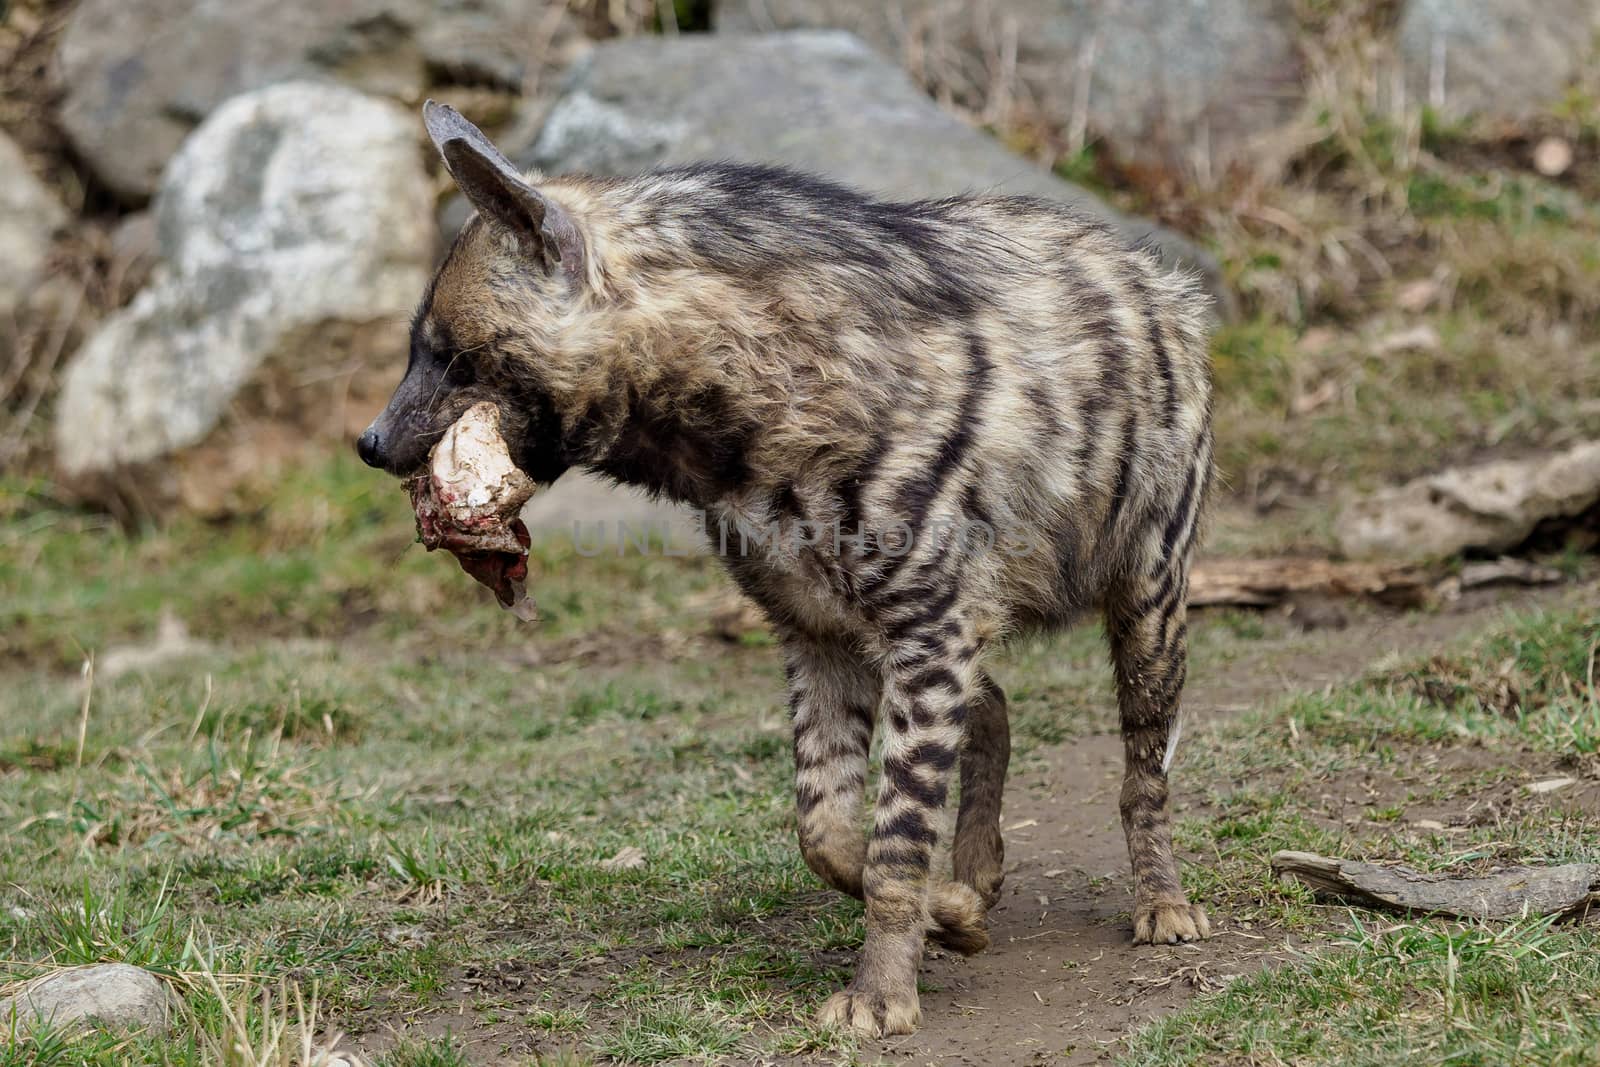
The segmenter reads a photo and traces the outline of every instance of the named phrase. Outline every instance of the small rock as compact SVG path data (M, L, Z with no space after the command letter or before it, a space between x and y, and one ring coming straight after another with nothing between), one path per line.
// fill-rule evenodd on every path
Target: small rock
M646 866L646 855L643 850L633 846L626 846L621 849L613 856L599 863L600 868L609 872L615 872L641 869Z
M1444 823L1433 819L1418 819L1412 824L1418 829L1432 831L1441 832L1447 829Z
M116 225L110 236L114 271L121 271L121 284L126 292L140 289L148 282L152 271L159 258L158 226L154 212L140 211L129 214Z
M166 608L160 612L155 639L149 643L111 647L101 656L96 666L96 673L102 679L108 681L133 672L144 672L159 668L171 662L208 651L210 647L208 643L194 639L181 619Z
M50 250L53 235L67 220L67 211L45 185L31 173L19 148L0 132L0 316L8 315L25 300L34 287Z
M1342 386L1337 379L1331 378L1324 381L1313 389L1297 393L1291 400L1290 409L1293 416L1302 417L1312 413L1329 404L1339 396Z
M382 934L383 940L390 945L410 949L419 949L427 946L432 939L424 927L416 925L396 925L388 928Z
M1296 346L1300 352L1307 356L1316 356L1328 351L1340 338L1340 332L1326 326L1313 326L1306 330L1296 342Z
M1532 159L1535 169L1542 175L1553 179L1567 173L1574 161L1574 153L1571 143L1563 138L1551 136L1542 139L1534 149Z
M1430 324L1423 323L1407 329L1394 332L1381 337L1373 346L1374 354L1382 356L1408 352L1416 352L1425 353L1438 351L1442 345L1442 340L1436 328Z
M1313 590L1290 595L1285 603L1285 610L1289 623L1302 632L1310 632L1318 630L1343 630L1349 626L1349 616L1341 597L1332 595L1320 594Z
M1559 777L1528 784L1526 788L1529 793L1536 795L1552 793L1576 784L1576 779L1569 777Z
M368 1061L353 1052L320 1050L314 1050L312 1058L307 1067L369 1067Z
M150 972L125 964L116 963L60 970L30 982L16 995L0 1003L0 1033L11 1033L13 1025L20 1030L43 1022L55 1029L69 1028L107 1031L141 1029L153 1034L162 1034L168 1029L173 1000L166 984Z
M1402 310L1411 314L1421 314L1439 301L1443 288L1437 280L1430 278L1412 280L1404 284L1396 292L1395 303Z

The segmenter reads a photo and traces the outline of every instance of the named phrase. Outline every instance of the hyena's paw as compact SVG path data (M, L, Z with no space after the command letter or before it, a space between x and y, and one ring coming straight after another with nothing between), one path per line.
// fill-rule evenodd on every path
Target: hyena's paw
M1206 939L1211 935L1210 925L1203 908L1181 899L1174 901L1159 901L1147 904L1136 903L1134 910L1134 944L1171 944Z
M850 987L830 997L820 1009L818 1020L822 1025L848 1028L864 1035L874 1037L914 1033L921 1020L919 1003L914 984L905 990L885 992L856 988L853 982Z
M957 838L953 860L956 881L972 886L982 899L985 909L992 908L998 901L1005 876L1003 867L1004 849L997 827L986 837L975 837L975 840Z
M959 882L946 882L933 887L929 899L929 912L932 923L927 936L939 945L965 956L970 956L987 948L991 944L986 928L985 915L987 907L983 897L970 886Z

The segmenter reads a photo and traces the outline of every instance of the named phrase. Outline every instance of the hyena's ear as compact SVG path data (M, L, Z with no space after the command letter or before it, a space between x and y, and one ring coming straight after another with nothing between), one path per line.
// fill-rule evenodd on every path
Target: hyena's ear
M424 123L452 178L476 209L484 216L503 227L552 264L557 264L572 278L582 277L583 241L568 212L526 182L516 168L477 127L451 107L428 100L423 107Z

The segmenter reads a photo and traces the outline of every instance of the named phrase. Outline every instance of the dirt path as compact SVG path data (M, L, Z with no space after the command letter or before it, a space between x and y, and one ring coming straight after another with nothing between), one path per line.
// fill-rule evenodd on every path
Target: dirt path
M1009 869L1003 899L990 915L992 947L974 958L931 958L924 967L923 1028L914 1036L883 1042L877 1051L886 1059L935 1064L1056 1062L1097 1063L1128 1030L1181 1006L1197 992L1287 957L1295 941L1281 930L1240 928L1225 914L1212 913L1214 939L1199 945L1135 949L1130 942L1127 856L1116 809L1121 771L1120 740L1110 733L1083 737L1042 752L1043 764L1016 776L1009 786L1004 818ZM1414 657L1479 629L1509 608L1554 601L1560 593L1473 596L1435 614L1361 615L1344 630L1318 631L1314 640L1258 641L1220 677L1194 677L1188 689L1187 712L1190 729L1286 693L1350 679L1390 652ZM1179 759L1177 808L1192 810L1191 796L1206 784L1184 779Z

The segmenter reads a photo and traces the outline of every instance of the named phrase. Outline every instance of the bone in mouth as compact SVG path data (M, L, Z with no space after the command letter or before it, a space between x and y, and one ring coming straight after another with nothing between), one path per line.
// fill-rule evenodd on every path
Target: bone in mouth
M537 619L536 605L526 592L530 535L517 514L536 489L534 482L514 464L500 432L497 406L485 401L468 409L447 431L431 451L427 469L405 482L416 518L419 537L429 552L441 548L451 553L471 577L493 590L500 603L525 622Z

